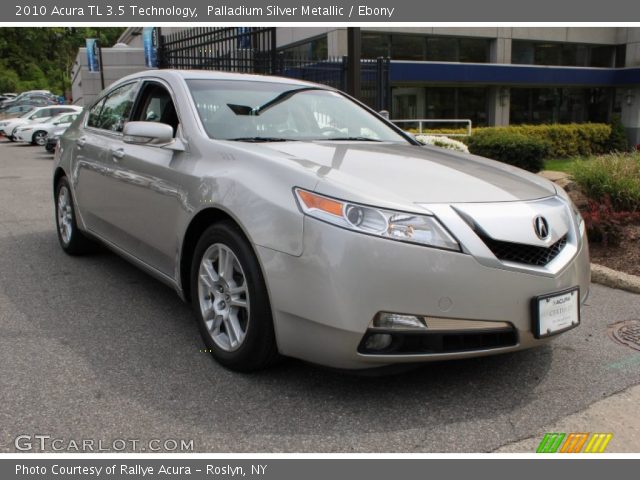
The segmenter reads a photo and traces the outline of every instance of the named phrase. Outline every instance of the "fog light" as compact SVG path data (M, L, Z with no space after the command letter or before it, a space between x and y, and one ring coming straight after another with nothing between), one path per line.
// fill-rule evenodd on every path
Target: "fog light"
M373 327L391 329L422 329L426 328L424 317L412 315L406 315L393 313L381 312L374 318Z
M367 338L365 345L366 349L369 350L378 351L386 349L391 344L392 340L392 336L388 334L373 334Z

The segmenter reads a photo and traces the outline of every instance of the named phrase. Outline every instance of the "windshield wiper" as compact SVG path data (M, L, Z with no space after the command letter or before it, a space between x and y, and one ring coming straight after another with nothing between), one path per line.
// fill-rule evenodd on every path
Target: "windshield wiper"
M267 110L283 102L298 93L313 90L321 90L321 87L302 87L300 88L288 90L281 93L261 106L254 108L246 105L228 104L227 105L236 115L249 116L259 116Z
M294 139L275 137L269 137L255 136L253 137L242 137L227 139L227 140L231 141L254 142L256 143L261 142L276 142L295 141Z
M382 140L375 139L367 137L359 136L354 136L350 137L336 137L319 139L319 140L328 141L365 141L378 142L382 142Z

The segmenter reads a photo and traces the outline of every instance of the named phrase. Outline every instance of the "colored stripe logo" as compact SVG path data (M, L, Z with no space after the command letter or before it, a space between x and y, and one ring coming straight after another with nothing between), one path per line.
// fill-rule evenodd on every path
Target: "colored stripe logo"
M538 447L535 453L603 453L613 436L611 433L550 433L546 433L543 438Z

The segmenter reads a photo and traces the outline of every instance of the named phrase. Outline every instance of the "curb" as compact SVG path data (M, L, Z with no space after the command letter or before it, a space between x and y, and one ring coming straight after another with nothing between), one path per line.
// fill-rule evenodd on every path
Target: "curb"
M634 293L640 294L640 276L633 275L622 272L597 264L591 263L591 281L609 287L628 291Z

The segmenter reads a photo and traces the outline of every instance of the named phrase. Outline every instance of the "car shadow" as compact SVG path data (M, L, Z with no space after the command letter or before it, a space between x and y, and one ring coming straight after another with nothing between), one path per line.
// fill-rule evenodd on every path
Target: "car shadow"
M182 302L172 290L105 249L84 257L69 257L59 248L54 230L0 238L0 249L7 258L28 258L30 266L38 266L37 271L18 262L6 262L0 280L2 291L28 320L39 336L64 345L91 367L96 383L93 388L120 400L121 405L136 403L198 429L205 425L217 432L272 434L329 435L421 429L473 419L490 419L500 416L530 401L536 388L544 378L552 359L552 349L547 347L511 354L450 362L431 363L393 374L365 375L328 369L289 359L271 369L251 374L234 373L220 366L205 352L189 306ZM57 368L56 358L50 358L50 368Z

